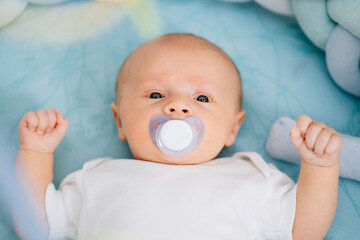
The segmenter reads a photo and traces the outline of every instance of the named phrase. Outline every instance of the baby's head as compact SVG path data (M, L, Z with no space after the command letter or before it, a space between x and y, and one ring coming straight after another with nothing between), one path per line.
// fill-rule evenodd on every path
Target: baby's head
M241 110L242 102L242 91L240 74L229 56L217 46L202 38L189 34L167 34L147 42L143 44L130 54L121 67L116 84L116 103L111 104L120 140L127 140L135 159L170 164L196 164L214 159L224 146L230 146L234 143L236 136L245 116L245 111ZM170 156L164 153L154 144L150 135L149 125L152 118L159 115L164 115L173 119L185 119L191 117L196 117L202 120L204 127L203 137L196 148L186 155L179 157Z

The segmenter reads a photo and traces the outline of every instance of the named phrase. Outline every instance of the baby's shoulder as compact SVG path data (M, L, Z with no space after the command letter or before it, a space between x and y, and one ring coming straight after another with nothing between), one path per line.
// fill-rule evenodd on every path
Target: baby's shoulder
M90 170L99 166L104 163L115 159L108 157L103 157L101 158L97 158L84 163L83 166L84 167L81 169L85 171Z
M257 170L259 172L264 176L264 181L277 182L282 183L280 182L294 184L293 180L286 174L278 169L275 165L266 162L261 155L255 152L239 152L235 154L231 157L236 158L237 158L247 162L249 164L253 165Z
M233 154L232 158L239 159L237 160L242 160L243 162L251 165L257 169L264 177L268 177L270 173L270 171L272 167L269 166L262 157L261 155L256 152L238 152L234 154Z

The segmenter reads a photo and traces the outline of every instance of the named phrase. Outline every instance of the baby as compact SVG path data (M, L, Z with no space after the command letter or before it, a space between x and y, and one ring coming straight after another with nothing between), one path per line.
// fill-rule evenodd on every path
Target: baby
M53 153L67 131L68 122L57 109L41 110L25 114L19 125L20 146L16 166L16 174L35 208L48 238L102 239L323 239L334 218L337 203L339 164L338 158L342 145L342 139L335 130L304 115L298 117L297 124L290 132L291 139L302 157L300 174L297 184L271 164L267 164L259 155L253 152L237 153L231 157L215 159L224 146L232 146L245 116L245 112L242 108L242 90L240 74L230 57L221 49L203 38L190 34L168 34L142 44L123 63L116 82L116 101L111 106L120 139L128 143L135 159L117 159L101 158L85 163L82 169L68 175L56 191L52 183L53 175ZM15 226L20 236L27 238L26 233L19 224Z

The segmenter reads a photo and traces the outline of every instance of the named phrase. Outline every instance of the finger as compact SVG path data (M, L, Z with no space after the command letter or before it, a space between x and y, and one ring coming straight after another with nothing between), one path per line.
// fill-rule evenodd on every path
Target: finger
M38 118L39 123L36 129L36 132L41 135L42 135L47 128L48 126L48 118L46 112L43 110L40 110L36 111L36 114Z
M24 115L24 116L21 120L19 124L20 127L22 127L26 128L30 131L34 132L38 124L38 119L35 113L33 112L29 112Z
M59 110L55 109L56 111L57 124L56 124L55 128L58 129L60 134L63 135L64 135L69 125L69 123L67 119L63 117L62 112Z
M332 129L328 128L323 128L317 137L314 147L314 153L318 155L323 155L324 153L325 148L327 144L328 144L331 137L334 132Z
M296 127L291 128L290 137L293 142L299 153L303 158L307 158L309 159L315 156L313 154L312 152L308 150L307 146L306 146L304 138L300 135L300 130Z
M69 123L67 119L63 118L62 123L61 125L58 125L59 131L60 132L62 136L66 133L67 129L68 129Z
M297 148L298 148L303 144L304 140L304 139L301 135L300 131L297 126L295 126L291 128L290 134L290 138L295 146Z
M297 126L299 130L301 135L304 136L305 136L306 133L309 126L313 121L312 120L309 116L305 115L301 115L298 119L297 122Z
M308 149L313 150L314 148L315 143L318 136L320 132L324 129L326 125L320 122L317 122L313 121L308 128L308 129L305 136L305 142Z
M56 114L56 121L57 125L63 125L64 123L64 119L63 115L61 111L57 109L54 109L54 110Z
M46 111L48 118L49 122L48 123L48 127L46 131L47 132L51 132L55 126L56 122L56 111L55 113L54 109L51 109Z
M334 153L340 149L342 149L341 148L343 144L342 138L340 134L336 133L333 133L327 145L324 150L325 154L329 154L329 155Z

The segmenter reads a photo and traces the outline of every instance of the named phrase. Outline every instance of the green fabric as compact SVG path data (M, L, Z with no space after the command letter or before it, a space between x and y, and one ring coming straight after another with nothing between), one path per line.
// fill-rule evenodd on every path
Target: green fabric
M335 21L354 35L360 38L360 1L358 0L328 0L327 3L328 14L330 15L331 19Z
M310 40L318 47L324 50L326 46L327 40L335 27L335 23L329 18L327 11L326 4L326 0L292 0L292 7L297 20L301 28Z

